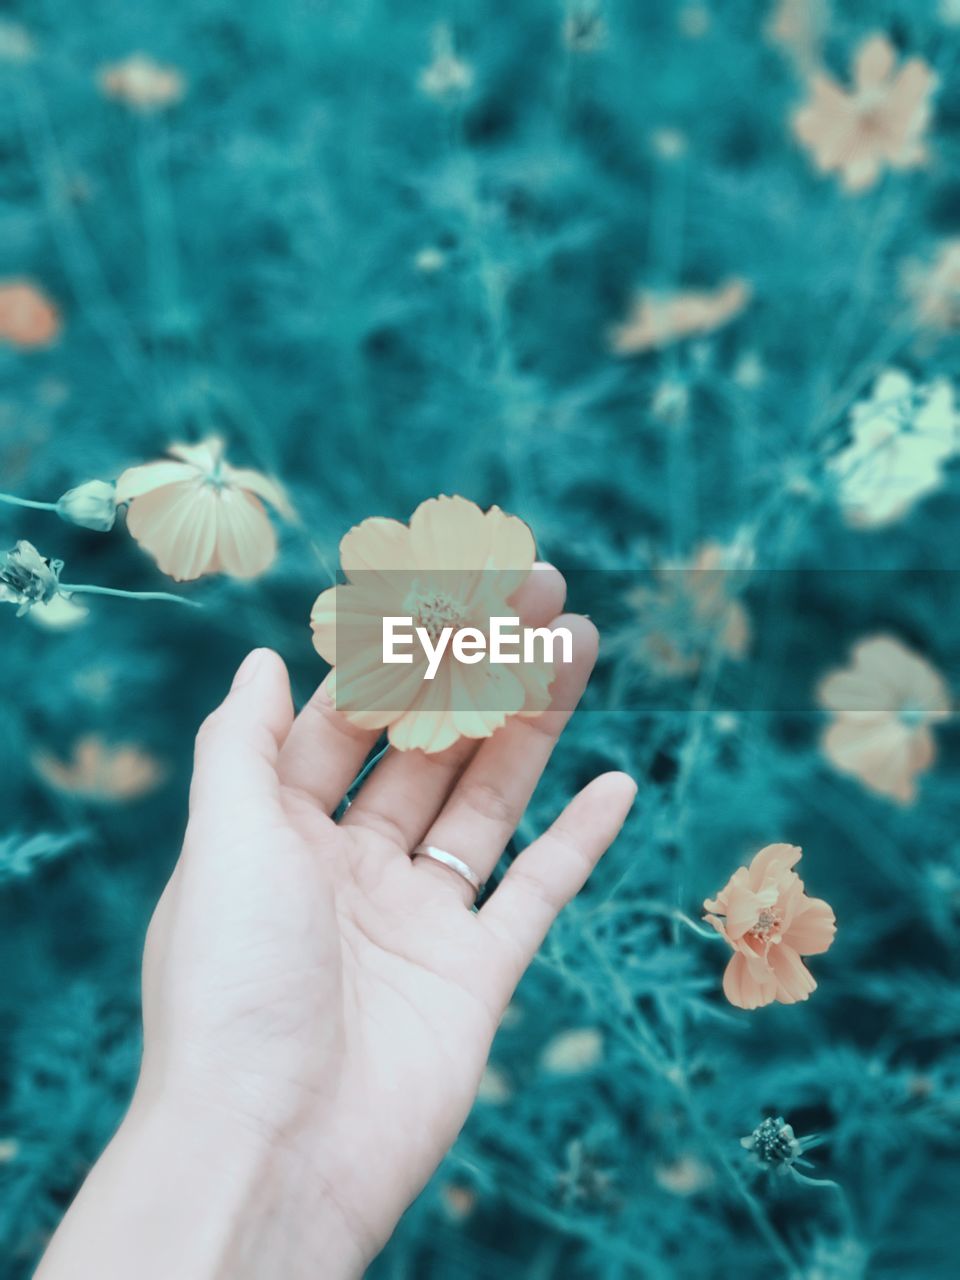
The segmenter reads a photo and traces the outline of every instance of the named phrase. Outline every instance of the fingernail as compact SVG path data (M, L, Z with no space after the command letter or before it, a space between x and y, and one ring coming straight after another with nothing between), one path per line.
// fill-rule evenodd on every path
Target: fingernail
M239 688L251 682L261 665L264 653L264 649L257 649L248 654L238 669L232 682L231 691Z

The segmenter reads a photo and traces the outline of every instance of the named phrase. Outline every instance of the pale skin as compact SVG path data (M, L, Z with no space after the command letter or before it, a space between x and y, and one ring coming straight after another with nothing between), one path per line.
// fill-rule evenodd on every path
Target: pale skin
M368 777L340 822L331 818L377 740L336 712L323 686L295 718L284 663L269 650L256 650L243 662L226 699L199 730L184 847L148 931L143 966L144 1056L130 1110L54 1236L37 1274L40 1280L170 1280L359 1277L446 1153L469 1113L501 1014L559 910L577 893L623 823L636 791L631 778L615 772L598 777L576 796L552 826L515 859L502 883L477 912L468 885L448 869L408 855L421 840L458 854L486 878L499 862L594 663L597 633L585 619L561 613L565 587L557 571L540 565L516 599L524 623L568 625L574 632L573 662L558 669L551 708L536 720L514 719L481 743L463 740L439 755L391 751Z

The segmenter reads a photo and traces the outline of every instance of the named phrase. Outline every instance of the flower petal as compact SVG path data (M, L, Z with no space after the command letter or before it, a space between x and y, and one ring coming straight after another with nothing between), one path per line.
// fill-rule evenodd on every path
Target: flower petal
M765 967L750 961L748 957L741 952L737 952L731 958L726 968L723 980L723 991L729 1002L738 1008L753 1009L770 1004L776 998L777 986L776 976Z
M226 490L219 491L218 525L215 564L224 572L239 579L253 578L265 572L273 562L277 549L276 534L265 509L259 499L245 492Z
M832 944L836 931L836 923L834 911L825 900L804 897L801 905L794 915L784 935L784 942L802 956L825 953Z
M770 948L767 959L776 979L776 999L781 1003L793 1003L806 1000L815 989L817 984L797 953L791 946L781 943Z

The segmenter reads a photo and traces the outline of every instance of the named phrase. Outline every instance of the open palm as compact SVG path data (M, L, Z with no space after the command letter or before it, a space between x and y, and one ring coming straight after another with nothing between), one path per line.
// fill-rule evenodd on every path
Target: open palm
M558 669L551 708L536 720L514 719L482 744L463 740L443 754L387 752L338 823L332 818L378 736L357 728L336 711L322 687L295 720L284 665L274 654L260 650L244 663L229 696L200 731L185 850L152 921L144 967L145 1089L189 1089L257 1131L278 1134L335 1194L338 1209L364 1256L373 1256L453 1140L470 1109L502 1011L558 910L575 894L622 824L635 788L621 773L598 778L574 799L551 829L514 861L501 886L476 913L470 886L450 869L409 855L422 840L458 855L485 879L501 857L593 664L597 637L586 619L564 617L574 634L573 663ZM543 568L532 575L516 602L525 622L538 626L553 619L562 607L564 585L557 571Z

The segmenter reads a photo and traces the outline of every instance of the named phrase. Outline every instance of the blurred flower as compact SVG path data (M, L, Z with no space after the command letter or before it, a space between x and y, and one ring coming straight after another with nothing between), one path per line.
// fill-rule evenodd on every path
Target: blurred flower
M477 1193L473 1188L457 1183L448 1183L440 1188L440 1196L445 1211L450 1220L457 1223L463 1222L471 1216L476 1206L477 1200Z
M13 1162L18 1156L20 1149L19 1144L16 1139L12 1138L0 1139L0 1165Z
M942 243L932 264L922 267L914 267L908 272L906 282L908 291L913 297L919 324L936 330L949 331L960 328L960 238L946 240Z
M827 0L777 0L766 27L767 37L794 57L801 66L808 66L815 62L829 19L829 10Z
M532 570L535 553L533 534L523 522L494 506L486 512L462 497L443 496L420 503L407 526L393 519L369 518L349 531L340 542L341 567L348 581L320 594L311 613L314 647L335 669L328 686L339 707L352 722L373 729L387 728L391 745L401 750L441 751L461 737L488 738L511 714L537 715L548 706L552 668L546 663L491 664L487 653L472 666L455 661L448 650L434 679L425 681L426 658L421 651L408 666L383 664L383 617L409 617L435 641L444 627L472 626L487 634L491 617L513 616L508 601Z
M280 485L255 470L234 468L225 461L222 440L212 437L197 445L172 445L167 452L178 461L160 461L126 469L116 483L117 504L129 503L127 526L133 537L155 558L161 570L178 581L192 580L204 575L221 572L240 579L255 578L271 566L277 552L277 537L261 498L286 517L293 511Z
M749 1136L741 1138L741 1146L751 1153L756 1163L774 1172L785 1174L798 1164L810 1164L802 1158L804 1151L816 1140L812 1138L798 1139L791 1125L781 1116L766 1118Z
M697 39L702 37L709 31L711 23L711 16L707 7L701 4L688 4L681 8L678 15L678 24L682 33L689 38Z
M654 1166L654 1177L657 1183L662 1189L675 1195L684 1197L693 1195L712 1186L715 1180L713 1169L694 1155L683 1155L669 1164L662 1164Z
M570 1029L557 1035L545 1046L540 1059L540 1067L548 1073L559 1075L575 1075L589 1071L602 1060L604 1046L602 1034L595 1028Z
M792 869L802 856L800 848L782 843L768 845L756 854L749 865L740 867L715 899L704 900L705 918L734 949L723 979L723 991L730 1003L744 1009L754 1009L775 1002L789 1004L806 1000L817 984L800 957L826 952L834 941L835 913L825 901L806 897L803 883Z
M594 53L605 45L607 37L607 26L599 0L575 0L565 16L563 26L563 40L566 47L573 53Z
M823 737L823 752L838 771L854 775L869 789L908 805L916 798L916 777L933 765L936 749L930 725L950 716L950 697L946 682L928 662L891 636L879 635L858 641L852 652L850 666L827 676L817 688L817 702L836 716Z
M433 246L427 246L418 251L414 260L417 270L425 274L433 274L443 269L446 264L446 256L442 250Z
M938 15L942 23L947 26L960 26L960 0L940 0L938 8Z
M418 83L422 92L429 96L440 99L457 97L467 92L473 84L474 76L472 67L457 56L454 50L452 34L448 25L441 23L436 26L433 33L433 62L421 71Z
M507 1102L512 1096L513 1090L505 1074L497 1067L492 1064L488 1063L484 1069L477 1091L477 1100L491 1105L501 1105Z
M741 660L747 652L751 635L749 614L735 595L738 574L749 566L738 558L738 550L707 542L699 547L690 561L684 564L668 564L657 570L655 588L639 587L628 593L627 602L637 613L643 628L641 651L645 662L658 674L670 678L692 675L698 671L705 657L716 647L729 659Z
M36 604L44 604L54 599L59 589L59 575L63 566L60 560L51 561L43 557L32 544L24 540L19 540L12 550L0 554L0 601L18 605L18 616L22 616Z
M20 24L0 19L0 61L5 61L13 63L25 63L30 61L36 56L36 45L30 32Z
M71 489L61 496L56 505L58 514L66 521L82 527L102 532L112 530L116 515L116 494L114 485L97 480L93 480Z
M766 377L766 369L757 352L747 351L739 358L732 374L733 380L737 385L746 390L752 390L761 385Z
M660 421L672 424L682 421L686 417L689 410L689 389L683 381L668 379L658 385L655 390L651 405L651 414Z
M69 630L83 624L89 615L89 610L83 605L76 602L69 594L60 593L47 602L33 605L27 614L28 620L45 630L56 631Z
M160 65L147 55L135 52L123 61L103 67L98 74L98 83L105 96L121 101L136 110L146 113L155 112L182 100L186 91L185 81L177 69Z
M714 331L733 320L746 306L750 297L750 287L744 280L732 279L713 291L661 292L646 289L638 295L625 322L611 332L611 341L614 352L620 355L633 355L664 347L677 340Z
M815 72L809 79L810 100L793 115L792 126L796 137L811 151L815 165L821 173L838 171L848 191L861 191L873 186L886 165L893 169L916 168L928 159L922 137L931 116L931 99L937 80L931 68L920 58L909 59L895 74L895 49L884 35L876 34L859 45L854 64L854 89L849 93L824 71Z
M57 308L36 286L25 280L11 280L0 283L0 341L25 350L47 347L54 342L60 332L60 317Z
M945 378L926 385L916 385L906 373L891 369L879 375L869 399L856 404L851 411L852 437L851 443L828 463L828 470L838 482L841 505L848 523L855 527L872 528L891 523L905 516L916 501L937 489L942 482L941 465L960 450L960 417L955 408L953 387Z
M686 152L688 144L687 137L681 130L665 126L654 130L649 135L651 144L655 152L663 159L676 159Z
M110 746L95 734L81 739L75 744L71 760L65 763L47 752L36 752L32 758L33 768L47 784L57 791L97 803L129 802L150 793L160 785L166 776L166 770L155 758L138 747L130 745Z

